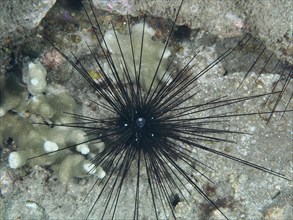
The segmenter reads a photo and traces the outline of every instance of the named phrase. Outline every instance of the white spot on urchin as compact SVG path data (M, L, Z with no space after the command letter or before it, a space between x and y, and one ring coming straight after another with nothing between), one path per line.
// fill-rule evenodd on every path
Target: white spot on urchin
M79 144L81 145L77 145L76 148L77 151L84 155L88 154L90 151L90 150L87 144Z
M0 108L0 117L4 116L6 112L5 112L4 108Z
M37 86L39 84L39 80L36 78L32 78L30 81L30 82L33 86Z
M43 145L44 151L48 153L56 151L59 149L58 145L54 142L49 141L45 141Z
M163 56L163 59L167 59L171 54L171 53L169 49L166 49Z
M101 179L105 177L106 176L106 172L100 167L97 167L96 169L97 177Z
M86 172L87 173L92 175L96 173L96 169L94 165L95 164L93 164L89 162L85 162L83 165L83 168Z
M37 103L41 102L40 101L36 96L34 96L31 98L32 102Z
M86 161L83 164L82 168L83 168L86 173L92 175L96 174L97 177L101 179L105 177L106 176L106 172L99 166L96 167L93 163Z
M28 67L30 68L28 69L33 69L36 65L33 63L29 63Z
M19 168L20 167L24 165L26 161L26 159L18 152L11 152L8 158L9 167L13 169Z
M39 208L38 204L37 204L34 202L26 202L26 205L28 208L37 209Z

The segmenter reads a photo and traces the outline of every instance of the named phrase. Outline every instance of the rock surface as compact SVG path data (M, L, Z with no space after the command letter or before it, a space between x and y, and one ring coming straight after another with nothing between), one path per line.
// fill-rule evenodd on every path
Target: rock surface
M268 48L274 50L281 57L293 63L293 59L292 32L293 32L292 17L293 6L291 1L281 0L262 0L258 1L250 0L246 1L236 0L226 0L222 1L206 0L185 0L182 6L179 19L177 24L187 24L193 29L200 28L222 38L227 38L238 35L242 32L249 32L254 36L261 39ZM170 0L167 5L165 1L146 1L124 0L113 0L109 1L99 0L92 0L95 6L106 10L124 14L129 13L133 15L138 15L142 12L146 12L154 16L169 18L173 19L178 8L180 1L176 0Z
M30 31L32 29L37 27L42 19L43 19L52 6L55 4L56 0L29 0L25 1L11 0L2 0L0 3L0 8L2 8L0 15L0 39L7 37L21 36L22 35L26 36Z

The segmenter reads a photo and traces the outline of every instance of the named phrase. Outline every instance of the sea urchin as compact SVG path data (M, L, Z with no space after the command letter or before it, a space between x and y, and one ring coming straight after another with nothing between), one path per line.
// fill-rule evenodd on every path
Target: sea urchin
M215 99L206 99L195 104L190 101L200 93L195 84L199 79L236 50L241 50L252 37L247 35L233 47L229 49L200 71L195 74L193 71L195 56L179 70L173 66L174 57L164 70L160 69L164 61L180 9L183 4L183 0L178 8L173 26L165 42L157 63L153 64L145 63L146 21L145 16L141 25L139 48L131 28L128 29L128 45L122 45L121 39L113 26L112 35L116 43L116 53L120 58L115 60L108 41L102 31L92 5L89 3L89 9L85 10L103 55L103 60L89 48L98 70L99 79L94 79L92 74L80 60L74 55L74 61L57 47L55 47L67 60L88 82L97 93L103 101L92 102L109 113L106 118L97 118L67 113L76 118L81 122L66 124L58 124L54 126L65 126L82 128L88 136L88 142L105 143L105 149L94 156L91 160L93 167L100 166L104 169L107 175L103 180L98 179L93 187L99 185L100 190L88 214L87 219L92 215L96 218L108 218L115 219L127 218L140 219L147 214L143 208L148 205L152 206L153 213L147 213L154 218L159 219L163 216L168 219L170 211L175 219L174 198L185 200L188 190L187 183L194 189L227 219L225 215L203 190L198 182L200 178L211 181L205 174L203 170L212 169L199 159L191 156L193 150L205 151L243 164L285 179L283 174L275 172L265 167L244 160L213 148L213 143L220 142L234 142L226 138L233 134L244 134L244 132L223 128L228 119L255 114L266 114L266 112L238 113L231 113L227 107L242 104L250 100L262 98L270 94L263 94L237 98L219 97ZM125 194L121 195L123 191L129 192L127 201L131 201L133 210L124 210ZM198 173L200 177L195 177L185 170L187 166ZM104 205L102 213L97 213L93 207ZM152 65L147 72L142 70L146 65ZM150 199L144 198L145 190L150 195ZM125 51L125 47L129 48L130 54ZM130 25L129 16L127 18L128 27ZM219 114L218 109L225 109ZM130 63L126 57L132 58ZM149 79L149 83L144 82Z

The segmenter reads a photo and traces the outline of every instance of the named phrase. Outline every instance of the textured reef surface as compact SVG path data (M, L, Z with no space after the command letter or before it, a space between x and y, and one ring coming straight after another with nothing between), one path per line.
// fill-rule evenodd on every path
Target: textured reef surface
M79 144L88 141L84 131L74 128L51 126L60 123L76 123L72 114L81 114L90 117L102 117L108 113L92 104L91 100L100 100L87 83L43 37L45 36L61 48L64 53L73 58L71 51L91 69L91 77L99 83L99 74L90 55L91 51L99 54L94 33L85 15L80 1L58 0L30 0L22 4L15 0L5 0L0 2L0 123L0 219L84 219L95 198L95 190L84 200L97 178L103 178L106 174L101 166L93 168L90 159L103 150L105 146L103 142ZM245 1L238 4L231 0L221 1L191 1L186 0L183 5L173 37L164 57L159 74L164 74L170 55L175 53L174 64L180 69L193 57L196 52L200 52L195 62L194 71L200 70L218 57L225 48L229 47L248 31L269 49L274 51L273 60L280 58L288 62L292 62L292 27L289 15L293 9L289 1ZM204 191L230 219L290 219L292 215L292 184L285 180L210 154L202 154L194 149L191 156L198 157L215 170L206 172L213 183L199 182ZM111 26L111 22L115 27L126 51L130 49L128 44L126 12L131 15L131 24L134 33L141 34L141 15L147 13L147 25L145 38L146 57L142 72L153 72L163 48L163 42L172 27L171 21L178 6L178 1L171 1L167 4L163 1L113 0L109 1L93 0L109 51L113 54L115 65L120 69L119 53ZM215 149L221 150L259 164L285 174L290 180L292 173L292 113L283 114L282 120L278 114L267 124L268 115L257 115L235 118L227 123L227 128L249 133L228 138L237 143L214 143ZM249 67L258 54L256 49L241 51L232 58L219 64L198 80L195 87L200 93L189 102L232 95L236 97L271 92L280 76L280 72L268 72L258 77L257 71L250 72L239 89L237 89ZM189 185L185 186L193 193L185 195L189 203L180 200L174 207L176 216L180 219L218 219L223 217ZM265 99L255 101L250 101L241 106L233 106L229 111L238 113L243 107L248 113L268 110L264 107ZM292 92L292 82L283 98L288 101ZM124 203L126 211L131 201L126 195ZM197 173L188 166L187 171L197 177ZM145 77L145 88L151 83L149 77ZM268 105L269 109L273 109L275 98ZM98 205L95 212L103 211L103 207ZM284 108L287 102L280 102L280 108ZM139 36L136 40L135 45L140 45ZM74 148L61 150L77 144ZM141 194L142 198L150 195ZM159 216L164 219L164 212ZM50 152L54 153L39 157ZM109 68L105 62L105 69Z

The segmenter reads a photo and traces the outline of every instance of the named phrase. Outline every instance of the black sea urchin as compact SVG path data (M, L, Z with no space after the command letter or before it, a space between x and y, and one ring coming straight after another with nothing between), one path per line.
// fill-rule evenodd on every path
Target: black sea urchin
M243 105L247 102L280 93L276 92L235 98L222 97L210 98L195 102L200 90L196 85L198 80L218 64L237 50L242 50L251 39L251 35L246 35L233 47L227 50L211 63L198 72L194 72L196 55L179 70L173 65L174 57L163 73L159 75L159 69L161 65L171 38L183 0L178 9L173 26L167 38L159 60L155 67L155 71L149 73L150 82L147 87L142 79L142 67L145 63L145 43L146 17L143 19L139 53L135 52L132 33L128 28L131 63L126 62L126 53L114 27L113 34L117 43L120 57L118 65L113 58L107 42L92 6L89 2L89 9L85 10L103 55L103 60L95 52L91 52L100 75L98 83L93 77L91 73L76 56L74 61L56 47L56 48L67 60L88 82L101 98L101 102L92 102L109 113L106 118L96 118L80 115L70 114L81 121L79 123L63 124L58 125L82 128L87 134L90 142L103 142L107 145L104 150L93 157L91 161L94 165L103 167L108 175L102 180L98 179L90 192L95 192L94 187L99 187L99 193L95 195L95 200L89 211L87 218L102 219L140 219L144 217L148 219L177 218L174 208L179 201L188 201L188 192L193 188L228 220L228 217L222 212L217 203L212 201L201 185L200 180L212 181L204 172L211 169L201 158L193 157L193 151L203 151L223 157L285 179L284 175L259 165L231 155L213 146L218 143L235 143L229 137L233 134L242 136L245 132L229 129L225 126L229 120L239 117L260 114L265 114L273 112L248 112L242 111L235 113L231 112L230 107ZM192 170L195 176L186 170ZM128 26L131 25L127 16ZM105 59L107 68L103 64Z

